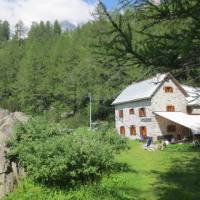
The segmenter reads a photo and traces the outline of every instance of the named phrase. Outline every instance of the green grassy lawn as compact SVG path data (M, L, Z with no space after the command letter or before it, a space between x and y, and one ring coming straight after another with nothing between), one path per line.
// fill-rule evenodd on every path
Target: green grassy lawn
M123 153L117 157L117 161L121 163L125 163L129 166L127 170L122 172L117 172L103 178L100 183L79 187L75 189L62 189L48 188L34 183L30 180L25 180L16 188L15 192L11 193L5 200L24 200L28 199L35 200L91 200L95 199L98 200L172 200L196 200L200 199L200 152L191 152L162 151L150 152L141 149L142 143L134 142L130 142L131 148L129 151Z

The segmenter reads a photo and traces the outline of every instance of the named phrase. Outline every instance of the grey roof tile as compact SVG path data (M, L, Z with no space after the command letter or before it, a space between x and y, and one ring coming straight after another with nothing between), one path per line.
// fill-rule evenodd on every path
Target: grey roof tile
M182 87L187 93L189 95L186 99L188 103L188 105L200 105L200 88L190 86L186 85L181 85Z

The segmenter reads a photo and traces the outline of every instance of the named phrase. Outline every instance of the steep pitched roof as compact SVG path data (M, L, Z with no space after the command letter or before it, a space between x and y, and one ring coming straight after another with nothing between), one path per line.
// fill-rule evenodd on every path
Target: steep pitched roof
M191 86L183 85L181 85L183 88L187 93L189 95L186 99L188 103L188 105L200 105L200 88L196 88Z
M151 97L159 86L160 86L160 83L166 78L167 74L161 74L149 79L135 83L134 83L130 85L124 90L121 93L114 101L112 104L114 105L117 104L133 101L141 99L146 99Z
M152 97L160 86L165 80L166 78L170 77L179 88L184 94L186 97L187 95L187 93L185 91L174 77L169 73L164 73L166 74L157 74L155 77L129 85L126 89L122 91L120 95L116 98L112 104L113 105L115 105L130 102L139 100L144 99L148 99Z

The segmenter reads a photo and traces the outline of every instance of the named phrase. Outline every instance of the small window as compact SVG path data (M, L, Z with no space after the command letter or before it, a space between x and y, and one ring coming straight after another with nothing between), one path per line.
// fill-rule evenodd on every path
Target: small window
M169 112L175 112L175 107L173 105L169 105L166 107L166 111Z
M144 108L140 108L139 111L139 117L146 117L146 109Z
M123 110L119 110L119 118L123 118Z
M181 140L181 138L182 138L180 134L177 135L177 140Z
M174 125L171 125L167 126L167 131L168 133L172 133L176 132L176 126Z
M131 126L130 129L130 134L131 136L135 136L136 134L136 127L135 126Z
M147 128L145 126L141 126L143 127L140 127L140 134L142 137L146 137L147 135Z
M187 114L192 114L192 107L191 106L187 106Z
M165 88L164 86L165 93L173 93L173 87L167 86Z
M134 114L134 109L129 109L129 114L132 115Z
M122 126L120 128L120 135L125 136L125 128L126 127Z

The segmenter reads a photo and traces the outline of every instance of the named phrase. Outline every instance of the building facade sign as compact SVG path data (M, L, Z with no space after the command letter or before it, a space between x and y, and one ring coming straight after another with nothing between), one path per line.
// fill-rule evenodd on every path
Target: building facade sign
M151 122L153 120L150 118L143 118L142 117L141 122Z

